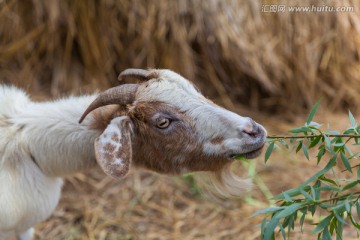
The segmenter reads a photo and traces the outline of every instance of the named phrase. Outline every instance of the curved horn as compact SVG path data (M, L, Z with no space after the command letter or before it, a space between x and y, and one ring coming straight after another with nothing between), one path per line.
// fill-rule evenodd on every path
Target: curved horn
M92 111L100 107L113 104L123 105L134 102L136 92L138 88L138 84L124 84L119 86L111 88L105 91L98 96L89 106L85 111L81 117L79 121L80 124L88 114Z
M127 80L135 80L146 81L156 77L154 74L157 74L155 73L147 70L141 69L127 69L123 71L122 71L118 77L118 80L122 81Z

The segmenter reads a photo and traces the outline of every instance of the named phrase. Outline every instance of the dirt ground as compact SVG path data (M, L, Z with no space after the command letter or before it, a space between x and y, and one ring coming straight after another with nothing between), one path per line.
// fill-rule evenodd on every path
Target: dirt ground
M113 180L97 169L84 173L80 173L66 179L61 200L56 210L50 218L36 227L36 239L94 239L98 240L113 239L121 240L140 239L179 239L183 240L202 239L260 239L260 225L263 216L248 218L256 211L269 206L263 191L256 185L252 191L242 199L215 199L200 193L201 191L191 179L179 176L163 176L148 172L140 171L135 171L120 182ZM275 195L300 183L317 170L314 157L310 161L284 151L275 153L265 166L263 155L256 160L256 173L264 182L271 194ZM307 116L299 116L291 122L282 120L280 116L274 117L248 112L238 109L238 113L251 116L266 127L270 134L280 134L304 122ZM322 113L320 112L317 122L329 122L332 129L343 130L349 126L347 116ZM316 239L317 235L310 235L313 228L311 219L308 219L302 232L296 227L290 239ZM344 226L344 240L357 239L356 233L347 226ZM247 170L238 162L236 167L247 176ZM283 239L280 235L276 239Z

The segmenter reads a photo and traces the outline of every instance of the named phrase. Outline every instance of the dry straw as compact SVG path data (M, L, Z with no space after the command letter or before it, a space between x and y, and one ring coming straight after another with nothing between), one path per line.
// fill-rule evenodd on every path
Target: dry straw
M298 1L241 1L237 0L183 1L61 1L56 0L44 1L23 1L9 0L0 2L0 78L2 82L11 82L37 92L48 91L54 96L67 92L91 91L96 88L105 88L117 84L116 75L122 70L129 67L156 68L171 68L196 81L207 95L217 96L220 103L231 108L233 102L239 102L260 110L274 110L294 112L311 107L320 96L331 110L352 108L358 110L357 100L360 89L360 29L359 0L329 1L320 4L318 0ZM304 6L323 5L353 6L355 11L347 13L330 13L326 12L308 13L292 13L287 10L281 13L265 13L261 11L264 4L279 4Z

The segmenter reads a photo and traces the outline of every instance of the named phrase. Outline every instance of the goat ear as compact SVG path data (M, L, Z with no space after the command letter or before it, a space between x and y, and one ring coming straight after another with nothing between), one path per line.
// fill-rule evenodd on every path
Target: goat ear
M95 153L96 159L98 163L105 173L117 179L121 179L122 177L126 176L130 168L132 160L132 143L133 125L129 117L124 116L113 119L104 131L95 141Z

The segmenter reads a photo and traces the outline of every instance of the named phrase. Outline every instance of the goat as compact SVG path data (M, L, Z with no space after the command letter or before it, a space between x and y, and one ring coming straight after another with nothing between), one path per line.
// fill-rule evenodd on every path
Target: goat
M51 102L32 102L23 91L15 87L0 85L0 240L15 235L22 240L33 239L33 226L49 217L58 203L60 197L63 177L99 165L105 173L117 179L124 178L132 168L143 168L164 174L178 174L201 171L219 172L231 164L234 155L242 155L247 158L254 158L259 155L266 139L266 130L250 118L242 117L219 106L203 96L192 83L176 73L169 70L153 70L127 69L119 75L120 80L142 80L137 84L123 84L98 94L66 98ZM227 186L236 188L234 182L230 179Z

